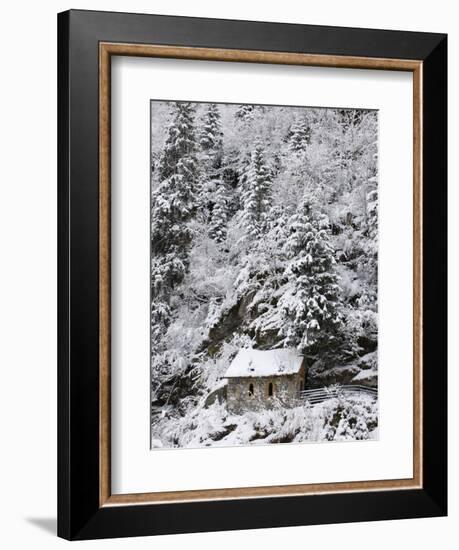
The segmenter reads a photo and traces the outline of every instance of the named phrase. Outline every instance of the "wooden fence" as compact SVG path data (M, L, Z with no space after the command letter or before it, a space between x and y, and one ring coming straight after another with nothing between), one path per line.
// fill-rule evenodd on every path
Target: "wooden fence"
M314 404L320 403L329 399L341 396L347 396L358 397L363 395L372 397L376 400L378 396L378 389L360 385L335 385L337 386L332 386L306 390L299 392L299 396L302 401L309 402L311 405Z

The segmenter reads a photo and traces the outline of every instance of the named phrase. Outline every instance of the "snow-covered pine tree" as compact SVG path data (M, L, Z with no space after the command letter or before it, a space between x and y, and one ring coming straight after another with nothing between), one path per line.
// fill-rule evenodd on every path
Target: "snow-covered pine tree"
M203 118L199 141L201 150L199 157L201 166L200 203L199 218L202 223L207 225L211 223L212 217L212 213L216 199L217 188L221 182L223 155L223 135L221 129L221 124L219 108L217 104L209 104Z
M151 342L157 345L162 339L170 325L171 319L171 311L168 303L163 299L159 297L151 301ZM161 350L157 347L155 350L156 353Z
M365 171L367 175L366 194L366 215L367 235L369 238L371 251L376 259L377 258L378 236L378 198L379 200L377 171L378 161L378 144L376 139L369 139L367 143L366 153L363 157L361 162L365 164ZM369 118L369 127L373 130L373 134L377 134L377 119L374 115Z
M267 217L271 204L271 172L265 161L263 148L259 143L252 153L246 176L242 190L241 200L243 209L242 216L242 222L248 237L252 239L258 238L265 228Z
M264 113L266 109L264 105L241 104L238 108L235 113L235 117L238 122L244 123L248 123L252 122L255 116Z
M236 169L237 179L237 187L239 198L239 205L242 209L242 198L243 192L246 187L251 161L251 152L246 150L247 151L241 151L233 161L233 163Z
M224 179L221 179L216 186L214 201L209 228L209 236L217 242L220 243L225 240L227 232L227 225L229 214L229 189Z
M296 153L300 153L305 151L306 147L310 142L311 136L311 129L308 120L304 117L295 122L292 126L290 132L289 144L290 150Z
M359 268L365 271L365 278L362 282L362 288L361 297L359 301L362 306L364 302L371 307L376 307L377 301L377 285L378 263L378 190L376 186L376 177L370 179L367 185L371 189L366 195L366 218L365 229L362 233L362 254L359 259Z
M246 104L241 104L235 113L235 118L239 121L243 122L247 122L251 120L253 118L255 106L254 105Z
M271 346L276 347L280 341L279 334L284 323L280 310L277 306L282 287L286 284L285 269L287 259L284 244L288 236L288 216L283 206L273 206L269 213L266 230L262 239L258 240L255 247L251 252L248 264L251 268L243 273L247 279L239 278L237 292L241 294L241 290L245 290L245 296L251 297L247 308L251 316L250 331L254 333L254 338L259 345L265 345L268 340Z
M160 182L176 175L185 177L183 188L186 183L193 182L196 175L196 146L195 125L194 121L195 113L195 107L189 103L174 103L172 114L173 117L162 153L158 168Z
M283 332L285 346L296 346L300 351L305 351L319 340L330 341L341 324L341 316L339 310L339 294L338 277L335 271L334 251L330 242L330 233L328 220L325 215L312 212L309 199L305 198L294 215L290 218L289 235L285 245L286 251L290 258L285 273L288 282L278 303L285 321Z
M173 117L168 133L164 149L161 156L156 176L157 184L152 194L151 223L151 245L152 263L151 278L152 302L152 323L158 323L152 330L153 335L159 335L163 333L167 324L169 298L172 289L182 281L188 269L190 244L192 238L189 223L196 210L196 188L197 182L196 143L194 125L194 107L188 103L177 103L174 107Z
M223 135L221 130L220 115L218 104L210 103L205 114L202 124L202 129L200 133L200 146L204 151L208 151L214 154L221 152L223 140Z

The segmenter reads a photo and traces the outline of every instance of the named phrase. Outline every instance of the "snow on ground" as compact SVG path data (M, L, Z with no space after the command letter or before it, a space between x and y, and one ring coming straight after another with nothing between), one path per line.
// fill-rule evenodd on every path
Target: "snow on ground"
M337 397L313 406L307 404L289 409L282 408L252 412L248 411L241 415L228 414L225 404L216 403L208 408L197 408L186 417L176 418L160 419L152 424L152 437L156 447L178 447L189 448L219 446L230 446L254 444L363 440L377 439L378 405L371 397Z

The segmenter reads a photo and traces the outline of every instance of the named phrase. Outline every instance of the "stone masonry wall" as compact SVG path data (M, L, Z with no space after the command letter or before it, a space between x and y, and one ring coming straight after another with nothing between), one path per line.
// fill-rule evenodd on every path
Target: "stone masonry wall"
M228 379L227 394L227 407L229 411L237 414L249 410L255 411L276 406L290 407L296 405L299 390L302 389L302 384L304 380L304 373L302 369L299 374L256 378L250 377L232 378ZM269 384L273 383L273 395L269 397ZM253 384L253 395L250 394L250 384Z

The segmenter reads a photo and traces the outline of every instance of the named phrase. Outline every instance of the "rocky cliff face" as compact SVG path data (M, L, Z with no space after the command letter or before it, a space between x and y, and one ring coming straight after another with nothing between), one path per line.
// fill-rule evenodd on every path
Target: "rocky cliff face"
M364 355L354 362L329 368L323 361L318 360L309 368L308 375L307 385L312 388L338 384L346 385L350 384L365 385L371 387L377 387L378 382L377 363L377 350Z

